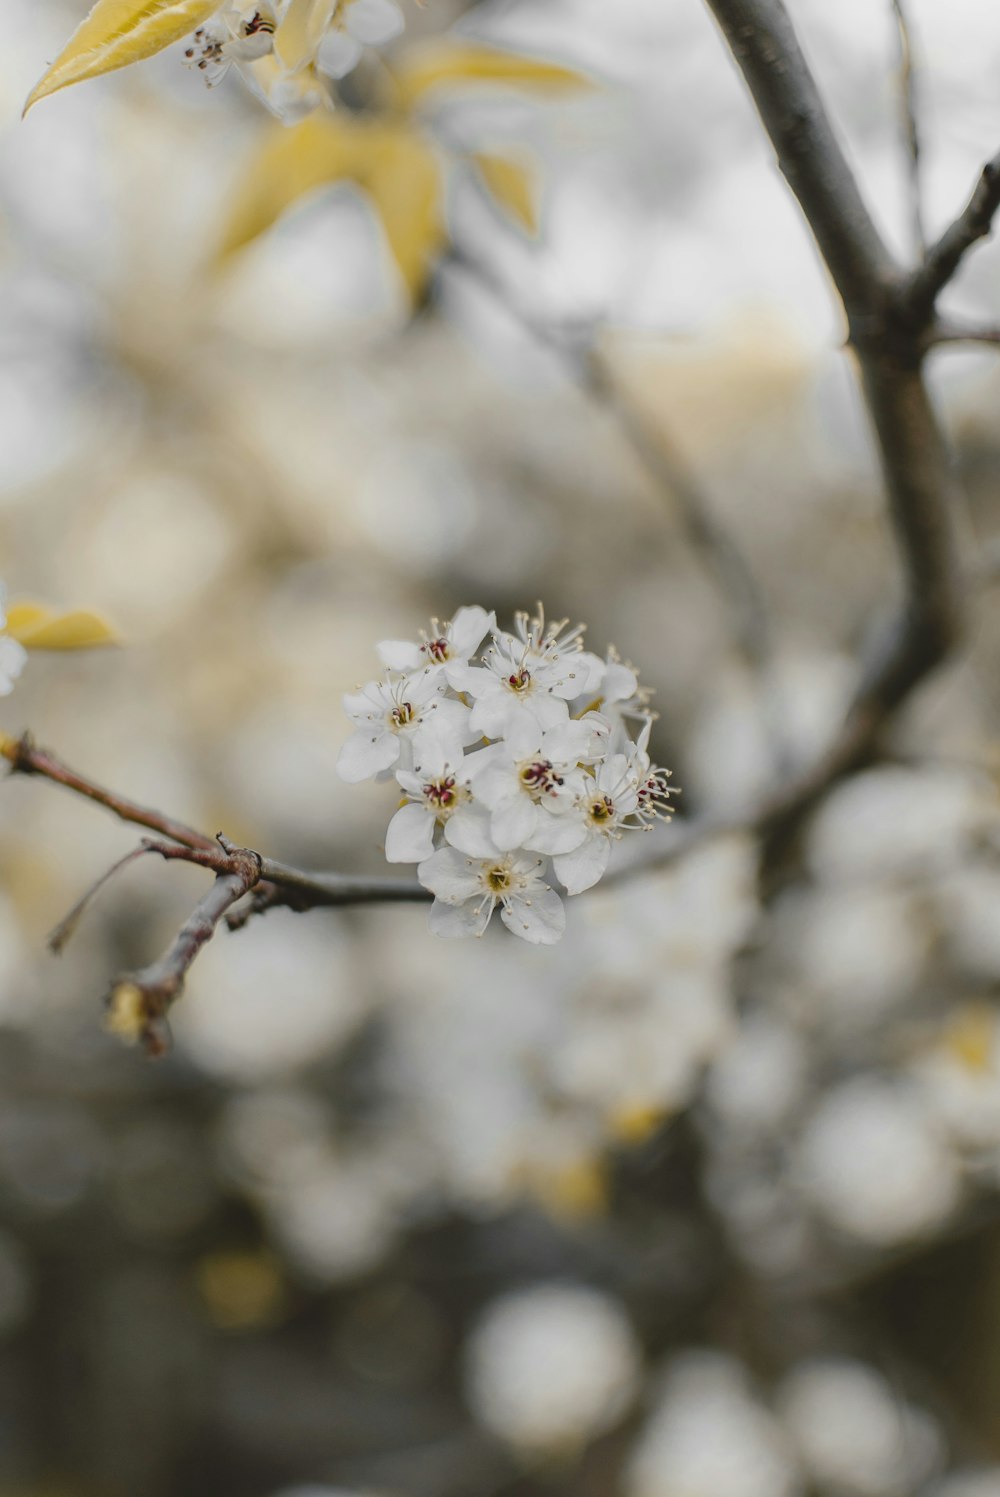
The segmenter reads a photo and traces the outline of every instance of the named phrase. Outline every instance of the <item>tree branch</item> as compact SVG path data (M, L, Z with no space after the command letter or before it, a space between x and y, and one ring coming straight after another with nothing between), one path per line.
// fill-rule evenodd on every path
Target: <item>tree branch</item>
M629 400L591 336L562 332L534 314L515 298L499 274L478 258L453 246L447 259L451 265L472 277L515 319L534 341L555 354L583 393L611 417L647 475L675 511L690 546L700 558L729 615L732 637L738 652L754 669L764 670L771 656L770 630L765 605L751 567L734 538L715 515L714 508L691 469L661 427L654 428Z
M917 89L913 42L904 0L890 0L898 32L900 85L904 135L907 151L911 218L915 246L921 257L926 253L926 241L923 221L920 173L921 149L916 105Z
M897 270L860 195L791 24L783 0L707 0L742 72L786 177L804 213L840 297L860 371L862 389L877 445L903 578L903 595L895 624L868 659L842 731L821 758L760 812L759 825L774 851L835 781L870 761L886 724L913 689L945 658L960 637L963 615L952 513L953 483L945 443L923 379L921 330L912 321L912 289Z
M1000 206L1000 152L985 164L971 196L961 213L930 248L923 262L911 276L904 293L909 316L917 326L926 326L932 318L937 296L955 274L968 251L991 232L994 217Z

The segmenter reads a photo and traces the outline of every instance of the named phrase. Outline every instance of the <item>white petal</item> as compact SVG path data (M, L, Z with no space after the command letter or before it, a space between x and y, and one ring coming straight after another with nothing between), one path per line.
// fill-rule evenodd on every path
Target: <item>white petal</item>
M419 863L429 858L433 851L435 817L422 805L410 803L398 809L388 824L385 841L385 856L389 863Z
M638 688L638 680L634 672L620 662L613 661L607 665L602 688L602 694L606 702L613 703L625 701L634 696Z
M357 64L362 54L362 48L359 42L342 30L330 30L325 36L319 47L316 60L317 69L327 76L336 79L346 76Z
M392 0L353 0L346 13L345 23L352 36L365 45L381 45L402 32L405 25L403 16Z
M450 699L439 699L435 706L426 713L423 721L440 739L451 734L460 737L463 744L473 743L479 734L470 724L470 710L460 702Z
M378 732L367 728L358 730L343 744L336 767L339 777L349 783L358 783L390 768L399 759L400 743L396 736L387 732Z
M0 637L0 695L8 695L13 690L14 682L20 675L27 660L27 652L19 642L9 637Z
M445 839L452 846L469 857L481 859L497 857L499 851L491 836L489 819L486 813L478 807L463 805L445 822Z
M424 662L419 645L408 641L391 640L379 643L376 648L378 656L382 663L392 670L405 673L418 669Z
M449 639L452 652L457 659L466 660L476 653L487 633L495 627L496 617L493 611L488 612L478 605L462 607L455 614L449 634Z
M490 821L490 833L497 846L504 851L511 850L524 845L534 832L539 818L537 806L524 794L518 793L495 810Z
M596 884L606 871L611 853L611 840L604 835L590 838L577 849L555 857L553 863L556 875L565 888L568 894L573 895L580 893Z
M478 863L449 847L440 849L417 868L419 882L438 898L450 904L461 904L481 892L481 869Z
M568 812L566 814L546 813L539 817L530 840L526 840L524 845L531 850L549 855L566 854L581 846L587 837L588 826L581 816Z
M469 782L477 799L491 810L495 810L504 802L521 795L517 769L513 763L505 758L499 762L495 756L481 767L477 764L469 771ZM491 745L490 749L502 747L501 745Z
M460 661L452 661L445 665L445 677L454 690L468 693L474 697L479 697L486 689L495 687L495 681L490 672L483 668Z
M502 909L501 918L506 927L515 935L533 944L553 944L559 940L565 930L565 910L559 895L550 889L538 888L525 898L512 898L509 906Z
M516 720L523 710L522 703L509 692L492 684L473 705L469 728L490 738L499 738L505 736L511 723Z
M433 934L447 938L456 938L468 936L481 936L485 931L493 912L494 905L488 900L472 900L460 905L447 904L436 899L432 905L429 917L429 926Z
M534 693L525 701L524 706L547 731L568 722L569 712L567 702L556 695L540 691Z

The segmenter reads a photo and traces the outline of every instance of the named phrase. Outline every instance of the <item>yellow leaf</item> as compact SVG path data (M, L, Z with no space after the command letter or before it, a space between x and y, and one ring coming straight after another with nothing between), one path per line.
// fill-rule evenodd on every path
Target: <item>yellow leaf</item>
M25 113L38 100L64 87L150 57L191 33L220 8L221 0L98 0L63 51L31 92L25 105Z
M288 208L301 198L320 187L347 178L356 178L362 156L361 131L350 116L315 114L291 128L276 126L268 141L255 154L234 198L223 233L218 258L227 258L268 230Z
M417 136L405 130L372 127L369 131L367 168L362 179L378 214L390 250L413 302L418 304L426 287L429 276L446 240L441 170L433 150Z
M409 129L340 113L335 116L315 114L291 129L279 128L255 155L235 199L224 230L219 256L222 261L262 235L297 201L319 187L341 181L353 181L369 195L383 228L388 246L412 298L418 301L445 240L441 176L438 160L429 146Z
M275 50L285 68L294 73L313 58L328 27L338 0L291 0L287 11L276 32L274 40Z
M81 610L59 615L39 604L26 602L11 605L7 612L6 633L29 649L66 650L89 648L116 642L115 632L105 620L95 613Z
M526 232L533 236L538 233L538 177L533 160L490 153L476 153L474 160L487 190L492 198L515 219Z
M519 88L527 87L545 92L558 92L589 87L590 81L576 71L536 57L471 44L442 41L411 48L394 70L402 104L412 106L425 94L441 87L459 87L483 83Z

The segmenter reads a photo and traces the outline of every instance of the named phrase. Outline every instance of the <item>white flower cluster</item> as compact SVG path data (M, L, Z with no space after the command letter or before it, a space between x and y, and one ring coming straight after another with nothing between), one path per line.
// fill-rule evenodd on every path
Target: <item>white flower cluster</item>
M254 94L289 124L329 100L316 74L339 80L356 66L366 46L383 45L404 30L404 17L395 0L223 0L215 14L196 31L184 49L185 64L199 71L211 87L220 81L234 64Z
M605 660L583 649L583 626L546 622L540 604L536 617L518 613L512 634L497 628L495 614L477 606L464 607L443 627L435 619L421 642L384 641L377 649L387 674L344 697L344 707L356 730L339 754L338 774L349 783L394 776L406 797L388 825L385 848L388 862L416 862L419 881L434 894L431 928L441 936L482 935L496 907L510 932L532 943L551 944L564 932L563 901L548 881L551 869L567 894L577 894L595 885L607 869L613 844L627 828L644 828L671 815L669 772L651 765L647 749L652 717L634 671L611 650ZM635 740L628 731L629 722L639 725Z
M0 697L12 693L15 680L20 676L27 658L27 654L23 646L5 632L7 627L6 610L6 589L0 581Z

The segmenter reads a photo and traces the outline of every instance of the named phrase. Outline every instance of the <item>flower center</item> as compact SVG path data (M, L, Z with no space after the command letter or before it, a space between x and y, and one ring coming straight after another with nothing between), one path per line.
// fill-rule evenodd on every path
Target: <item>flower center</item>
M403 702L391 710L390 717L391 724L394 730L398 730L410 725L416 720L416 711L409 702Z
M428 805L439 812L446 812L452 810L457 802L459 797L454 777L449 776L435 782L430 782L422 786L422 793Z
M435 639L426 641L421 646L421 651L426 653L433 660L438 663L448 660L451 656L450 646L446 637L440 637Z
M518 670L507 677L506 683L511 691L518 692L523 692L527 690L530 685L532 677L526 668L522 667Z
M186 63L203 71L222 64L224 59L222 38L213 34L205 27L195 30L192 40L194 45L185 49L184 56Z
M274 20L263 16L256 10L253 15L241 28L244 36L248 37L259 34L273 34L275 30Z
M555 794L558 787L564 784L563 776L557 774L551 761L547 760L534 760L522 764L519 771L519 780L525 791L537 799L544 794Z
M501 893L509 890L512 884L512 876L510 870L502 865L497 865L487 871L485 877L488 887L495 893Z
M591 820L598 825L606 823L613 818L615 810L613 801L609 796L605 795L600 797L596 797L589 803L588 814Z

